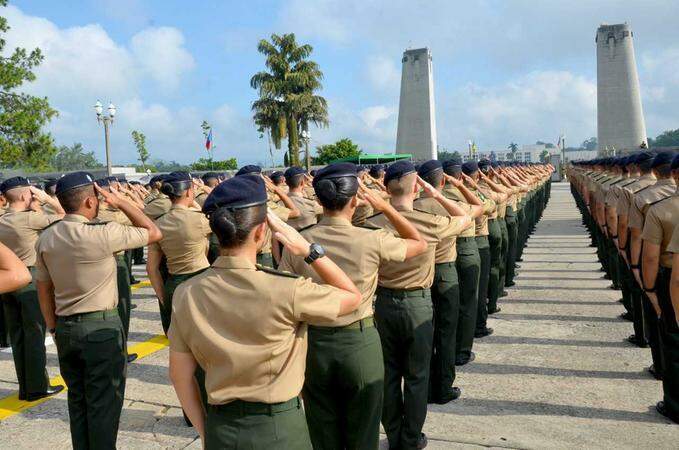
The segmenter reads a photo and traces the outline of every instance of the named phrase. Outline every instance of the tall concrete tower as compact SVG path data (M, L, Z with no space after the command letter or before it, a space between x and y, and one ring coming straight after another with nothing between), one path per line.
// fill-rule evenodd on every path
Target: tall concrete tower
M612 25L603 24L598 28L596 37L597 51L597 74L598 142L599 151L612 150L623 152L638 149L642 143L647 144L647 137L641 101L639 83L633 44L633 32L627 23Z
M421 161L437 158L437 147L432 60L431 53L428 48L405 50L402 60L402 73L396 148L396 153L412 153L414 160Z

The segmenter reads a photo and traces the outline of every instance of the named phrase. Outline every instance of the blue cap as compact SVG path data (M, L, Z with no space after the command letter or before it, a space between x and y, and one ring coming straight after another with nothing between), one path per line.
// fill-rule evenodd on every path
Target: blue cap
M462 172L463 172L467 175L469 175L477 171L479 167L476 161L471 160L466 162L462 165Z
M491 161L487 159L483 158L485 159L481 159L478 163L478 168L481 170L486 171L491 165Z
M357 177L357 168L355 164L348 162L344 162L340 163L333 163L317 171L312 184L315 187L319 181L327 179L346 177Z
M300 167L294 166L293 166L285 170L284 175L286 179L290 179L296 176L301 175L306 173L306 170Z
M663 165L670 164L675 156L673 152L665 151L666 152L661 152L656 155L651 165L651 168L655 168Z
M216 187L212 191L208 196L203 207L203 212L209 215L219 208L224 207L231 209L241 209L266 204L267 202L267 196L266 187L264 181L259 175L247 174L231 178L221 183Z
M371 166L369 170L369 174L374 178L376 178L379 176L379 172L384 171L386 171L385 170L384 166L380 164L376 164L376 165Z
M436 160L429 160L419 166L418 171L418 175L421 177L425 177L431 173L435 171L443 169L443 165L440 161Z
M653 154L647 151L642 152L638 153L635 156L634 163L638 165L644 163L649 160L653 159Z
M65 175L57 181L56 190L57 195L66 191L85 186L94 184L94 178L89 172L81 171L70 173Z
M110 185L110 178L108 177L105 177L95 180L96 184L100 187L102 188L109 187Z
M44 186L45 190L46 190L52 187L56 186L57 180L58 179L50 178L46 180L45 181Z
M169 174L164 178L163 183L161 190L164 194L169 195L179 195L183 192L187 190L192 184L192 177L189 173L181 171L177 171Z
M461 171L461 158L457 157L454 157L450 159L443 162L442 165L445 172L450 175L458 175Z
M206 181L210 179L217 179L219 178L217 173L213 172L208 172L204 174L201 177L203 181Z
M357 173L368 171L368 168L364 165L357 165Z
M261 174L262 170L260 166L254 165L246 165L239 169L235 175L235 176L239 176L249 174Z
M415 166L410 161L406 160L400 160L395 162L388 167L385 172L384 185L388 184L392 180L397 180L405 176L416 172Z
M671 168L672 170L679 169L679 153L676 155L675 156L673 160L672 159Z
M27 187L31 185L30 179L20 176L16 176L18 177L13 177L6 180L0 184L0 192L4 194L6 192L12 189L22 187Z
M281 171L274 171L268 176L273 180L280 179L280 178L284 178L284 173Z

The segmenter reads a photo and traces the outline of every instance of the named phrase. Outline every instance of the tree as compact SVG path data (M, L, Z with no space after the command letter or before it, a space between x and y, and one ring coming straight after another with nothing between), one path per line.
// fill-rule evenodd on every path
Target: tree
M584 150L591 151L596 150L598 145L597 139L596 137L592 137L590 138L585 140L581 145L581 146Z
M85 151L81 143L75 143L71 146L60 146L49 162L49 166L56 171L69 171L90 169L94 169L103 167L103 163L99 162L92 151L88 152Z
M545 163L549 161L550 157L550 155L549 151L545 149L541 152L539 157L541 162Z
M39 48L33 49L29 54L25 48L16 48L10 56L0 56L0 164L5 167L25 167L37 170L48 169L49 161L56 151L52 136L48 133L42 132L42 127L57 115L57 111L51 108L46 97L41 98L17 92L24 82L33 82L36 78L32 70L42 62L43 56ZM6 33L9 29L6 18L0 16L0 33ZM0 55L4 55L5 40L0 36ZM0 6L7 6L7 0L0 0Z
M299 135L302 130L308 130L309 123L313 123L317 126L328 126L327 101L314 93L322 88L321 82L323 75L317 63L308 59L314 49L309 44L297 45L294 33L281 35L271 34L271 43L263 38L258 45L258 51L266 57L265 65L268 71L261 71L252 76L250 83L252 88L258 90L259 98L252 104L253 118L258 130L267 130L276 149L280 149L282 140L287 139L289 164L299 165Z
M146 170L146 162L149 158L149 153L146 147L146 138L144 134L135 130L133 130L131 134L139 156L138 160L141 162L144 173Z
M230 158L226 160L213 160L210 158L200 158L191 165L191 170L198 171L208 171L217 170L221 171L228 170L233 170L237 169L237 162L236 158Z
M192 167L173 161L167 161L160 159L156 159L150 162L151 167L156 169L157 172L162 172L185 171L190 171Z
M449 152L445 150L441 151L438 151L437 155L437 159L441 161L446 161L452 159L456 157L461 159L461 154L457 151Z
M322 165L327 164L334 160L345 158L358 156L362 154L362 152L357 145L352 142L351 139L343 138L333 144L322 145L317 147L317 155L314 159L315 164Z
M652 141L652 146L663 147L672 147L679 146L679 129L665 131L656 137L656 139Z
M516 143L512 142L508 145L508 149L510 150L511 154L511 158L512 160L516 160L516 155L518 151L518 146Z

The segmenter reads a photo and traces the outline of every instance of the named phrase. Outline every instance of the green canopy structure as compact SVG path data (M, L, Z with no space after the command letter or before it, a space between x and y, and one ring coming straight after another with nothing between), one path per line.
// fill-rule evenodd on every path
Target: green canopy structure
M357 164L380 164L393 162L399 160L407 159L412 161L412 154L397 154L392 153L388 154L363 154L356 156L338 159L331 161L331 163L344 162L351 162Z

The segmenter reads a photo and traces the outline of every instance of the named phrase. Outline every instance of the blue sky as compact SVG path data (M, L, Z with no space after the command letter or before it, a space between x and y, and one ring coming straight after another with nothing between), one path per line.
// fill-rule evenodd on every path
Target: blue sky
M395 144L401 57L404 48L428 46L432 48L439 145L449 149L463 148L468 139L474 139L482 149L503 149L511 140L525 145L540 140L555 141L563 131L571 145L596 134L596 72L594 34L599 23L632 22L649 136L679 126L679 31L675 22L679 14L679 2L659 1L632 2L612 0L559 2L550 0L464 1L289 0L284 2L90 0L61 2L32 0L11 2L2 14L9 19L8 47L42 47L46 62L37 70L38 80L25 89L35 94L48 96L61 115L49 126L59 144L81 142L103 159L103 134L95 120L91 105L98 99L115 102L120 115L112 130L114 163L130 163L136 159L130 133L135 128L146 134L152 157L188 163L204 155L200 123L205 118L215 126L216 158L237 157L240 164L270 162L266 139L260 139L250 119L250 105L256 94L249 86L250 75L263 67L263 59L256 51L257 41L273 33L295 32L300 41L310 43L325 75L323 95L329 100L331 127L312 131L312 144L319 145L349 136L368 152L392 151ZM274 153L280 162L282 150Z

